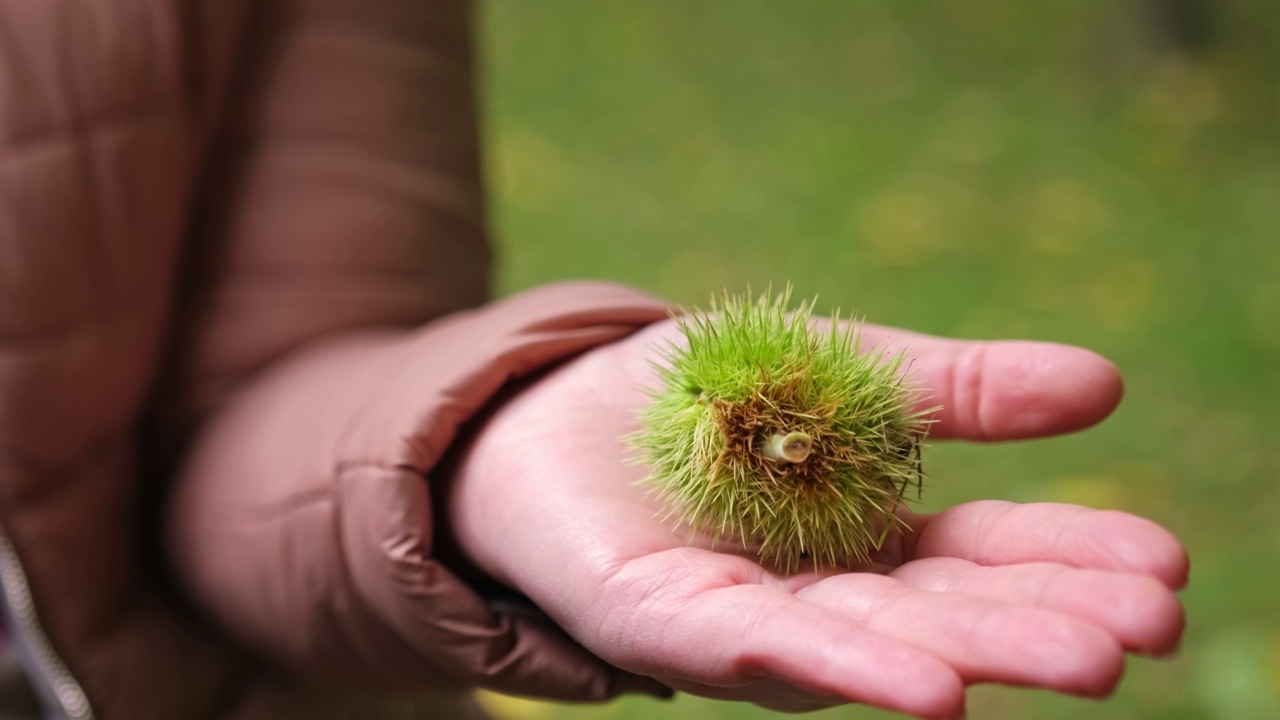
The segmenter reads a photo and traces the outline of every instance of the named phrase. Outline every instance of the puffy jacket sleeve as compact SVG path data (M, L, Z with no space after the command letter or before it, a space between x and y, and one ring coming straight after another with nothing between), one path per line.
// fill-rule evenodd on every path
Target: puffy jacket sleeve
M484 686L516 693L575 699L607 698L634 682L594 658L536 615L499 613L446 569L433 554L432 484L442 482L437 465L465 423L509 380L623 335L664 314L660 303L630 290L600 284L551 287L472 311L487 295L487 254L474 96L470 7L456 0L268 0L252 5L200 200L196 242L180 292L184 309L159 413L163 428L193 428L166 511L167 550L179 584L222 628L289 674L339 687L399 689Z
M178 571L204 607L245 644L305 676L386 688L483 686L515 693L567 699L605 699L637 683L589 655L536 615L498 613L433 557L432 484L438 464L460 430L507 383L584 350L620 338L665 315L662 304L634 291L602 283L548 286L481 309L449 316L413 332L348 334L316 345L275 366L238 394L204 431L188 462L169 514L169 533Z
M464 0L265 0L253 3L237 39L235 71L220 110L195 211L193 244L182 285L178 353L167 369L184 422L204 416L234 394L249 377L316 339L371 326L407 328L484 301L488 294L489 255L480 155L470 1Z

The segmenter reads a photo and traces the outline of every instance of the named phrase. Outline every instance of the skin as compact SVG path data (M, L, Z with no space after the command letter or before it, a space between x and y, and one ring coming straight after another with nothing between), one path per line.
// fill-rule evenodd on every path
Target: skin
M935 515L905 515L911 530L891 538L873 566L784 576L659 522L659 507L635 483L645 472L630 461L622 437L636 429L636 414L648 401L642 389L657 385L652 366L665 342L679 342L680 334L669 321L579 357L536 382L503 406L484 427L463 459L449 498L456 540L469 559L495 579L527 595L586 648L619 667L682 691L795 712L857 702L927 718L959 717L967 684L997 682L1096 697L1111 693L1123 673L1125 652L1162 656L1177 649L1185 618L1174 593L1187 582L1189 560L1171 533L1135 515L1057 504L965 503ZM871 326L865 329L866 346L910 347L915 377L943 409L936 417L932 438L992 441L1050 436L1089 427L1109 415L1122 397L1122 381L1111 362L1080 348L1029 342L959 342Z

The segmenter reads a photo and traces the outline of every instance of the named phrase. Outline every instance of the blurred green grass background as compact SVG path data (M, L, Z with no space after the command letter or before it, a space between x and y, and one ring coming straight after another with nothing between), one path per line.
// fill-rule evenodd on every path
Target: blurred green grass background
M568 277L623 281L679 302L703 303L714 290L793 282L801 295L819 295L819 307L855 310L874 322L969 338L1019 337L1082 344L1113 358L1127 376L1128 396L1115 416L1094 431L1055 440L985 447L942 444L931 449L926 510L979 498L1072 502L1136 512L1170 527L1187 543L1194 564L1183 653L1172 663L1133 659L1119 693L1103 704L1010 688L982 687L970 692L974 718L1280 718L1280 205L1280 5L1269 0L1209 1L1208 44L1196 50L1178 46L1148 0L1040 3L1000 0L924 4L878 1L487 0L482 7L489 173L504 293ZM775 717L753 706L681 698L670 704L633 698L602 706L557 706L486 696L501 718L735 719ZM814 714L821 718L880 718L888 715L855 706Z

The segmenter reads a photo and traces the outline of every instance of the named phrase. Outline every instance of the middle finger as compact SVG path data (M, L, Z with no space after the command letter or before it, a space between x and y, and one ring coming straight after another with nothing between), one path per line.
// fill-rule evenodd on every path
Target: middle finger
M828 578L798 591L801 600L832 609L873 631L907 643L935 655L955 668L967 683L992 682L1047 688L1062 692L1088 696L1106 695L1113 689L1123 669L1123 649L1111 635L1094 624L1056 612L979 597L919 590L891 577L868 574L847 574Z

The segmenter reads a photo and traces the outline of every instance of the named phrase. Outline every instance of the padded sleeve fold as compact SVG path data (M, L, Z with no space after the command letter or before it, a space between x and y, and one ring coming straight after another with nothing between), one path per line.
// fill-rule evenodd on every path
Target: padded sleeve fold
M168 514L175 567L200 603L243 643L303 677L391 689L480 686L518 694L579 700L607 698L639 682L593 657L537 615L498 613L436 560L432 552L433 511L429 483L448 481L436 476L437 465L462 424L477 414L507 382L594 347L618 339L667 314L661 302L614 285L577 283L544 287L480 309L448 316L409 333L371 331L323 343L279 364L240 392L210 423L190 456Z

